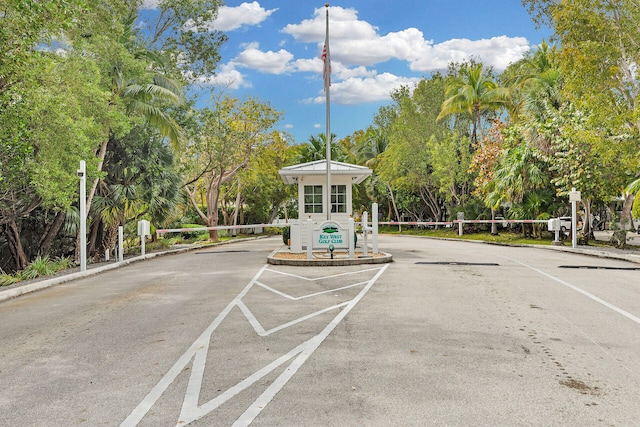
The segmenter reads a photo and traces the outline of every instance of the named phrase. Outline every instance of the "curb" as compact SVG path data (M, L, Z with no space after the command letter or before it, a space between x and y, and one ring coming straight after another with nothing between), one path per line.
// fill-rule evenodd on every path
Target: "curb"
M267 258L267 263L273 265L302 266L313 266L317 267L334 266L346 266L370 264L378 264L389 263L393 261L392 254L381 252L384 256L355 258L353 259L345 258L329 259L325 258L303 259L277 258L275 256L280 250L276 248Z
M411 237L424 238L438 240L454 241L459 242L459 241L478 244L484 244L508 247L523 247L572 253L601 258L620 260L635 263L640 263L640 251L636 254L628 253L622 253L592 248L588 248L583 246L575 249L571 247L546 245L518 244L513 244L497 242L489 242L478 240L469 240L452 238L421 236L406 236Z
M208 245L201 245L190 247L150 253L134 257L118 262L99 267L88 269L85 271L72 273L20 286L21 285L5 290L0 290L0 303L26 294L49 288L57 285L67 283L79 279L99 274L103 272L126 266L130 264L161 256L178 254L202 249L203 247L218 246L239 242L259 239L266 237L261 236L253 238L246 238L229 241L220 242Z
M133 263L161 256L183 253L203 249L203 245L191 247L151 253L111 264L86 270L87 271L72 273L4 290L0 290L0 303L23 295L105 272L114 269L123 267ZM267 258L268 263L274 265L313 266L338 266L389 263L393 261L392 254L385 253L385 257L372 258L321 260L289 260L272 257L280 250L276 249ZM640 254L627 254L610 252L603 250L580 248L575 249L568 247L519 244L514 245L470 240L463 241L481 244L488 244L517 247L525 247L574 253L601 258L614 259L640 264ZM261 239L269 236L254 237L216 243L207 246L219 246L238 242ZM426 238L438 240L461 241L460 239L439 238L424 236L405 236L407 237Z

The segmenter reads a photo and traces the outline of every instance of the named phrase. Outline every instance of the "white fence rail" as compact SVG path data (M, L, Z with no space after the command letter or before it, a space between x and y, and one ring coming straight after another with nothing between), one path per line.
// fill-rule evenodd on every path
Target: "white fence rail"
M282 224L251 224L231 226L200 227L196 228L187 228L165 229L157 229L156 233L160 235L170 233L195 232L203 231L220 230L228 230L251 229L271 227L276 228L280 227L280 228L289 226L291 224L284 223Z
M384 225L396 226L400 225L423 226L447 226L451 227L457 224L472 224L485 223L489 224L493 223L502 224L517 224L522 223L526 224L537 223L548 223L548 220L513 220L501 219L499 220L465 220L443 221L438 222L430 221L410 221L404 222L386 221L388 222L381 221L377 224ZM202 227L192 228L158 229L155 231L159 234L206 231L217 230L231 230L248 229L265 228L269 227L278 228L288 227L290 223L273 223L271 224L249 224L230 226ZM373 224L370 220L368 224Z
M407 225L430 226L452 226L456 224L470 224L485 223L492 224L490 223L503 224L510 224L523 223L527 224L534 223L548 223L548 220L514 220L501 219L497 220L457 220L446 222L424 222L420 221L398 222L390 221L392 222L378 222L379 225Z

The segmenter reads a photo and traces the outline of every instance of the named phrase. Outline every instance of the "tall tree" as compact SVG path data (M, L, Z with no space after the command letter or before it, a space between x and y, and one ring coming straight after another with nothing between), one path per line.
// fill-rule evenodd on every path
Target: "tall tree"
M487 113L497 111L505 107L509 98L509 93L507 89L498 86L492 75L485 70L482 63L468 63L459 65L456 74L448 79L446 86L446 98L442 104L441 110L437 120L441 120L453 115L467 115L471 120L472 125L471 134L471 144L477 144L478 138L478 132L482 132L481 118Z
M380 179L376 170L381 160L383 154L389 146L389 140L387 132L384 128L371 126L363 133L362 138L357 147L356 154L357 164L363 164L373 170L373 175L371 179L367 180L367 185L369 185L373 193L377 186L382 186L387 196L383 198L389 202L388 211L389 222L393 214L397 222L401 221L395 198L394 192L389 182ZM401 231L401 226L398 230Z
M268 104L253 98L242 101L225 95L217 99L213 109L203 109L200 113L200 130L187 145L182 161L187 172L188 180L184 186L197 213L203 222L209 227L218 226L220 196L224 185L235 179L239 172L248 166L260 147L264 147L269 141L271 128L279 119L281 114L275 110ZM202 188L206 196L206 206L203 210L197 200L198 188ZM217 230L210 230L210 238L214 241L218 239Z
M99 85L100 79L99 71L92 60L72 51L67 55L60 55L50 48L56 36L77 26L81 6L80 2L26 1L10 1L4 5L0 37L5 48L0 56L0 190L0 226L5 229L7 241L14 260L14 269L23 269L29 259L48 247L63 218L63 212L76 198L77 178L75 174L79 159L88 158L90 168L94 139L104 131L104 123L114 119L107 112L107 97ZM45 235L34 241L41 243L35 247L22 247L21 234L25 220L35 209L51 209L53 214L41 218L56 218L44 229Z
M637 65L640 61L640 29L637 24L640 19L640 8L636 0L522 0L528 6L537 22L543 22L553 27L561 46L559 57L565 76L563 96L577 108L585 112L591 122L589 127L594 130L606 128L605 135L610 144L596 144L592 149L605 151L594 154L608 156L612 149L617 152L618 164L616 168L617 175L628 179L640 169L640 105L637 98L640 93L640 82L637 71ZM626 199L623 216L629 218L633 197ZM621 195L623 189L619 188L609 198Z

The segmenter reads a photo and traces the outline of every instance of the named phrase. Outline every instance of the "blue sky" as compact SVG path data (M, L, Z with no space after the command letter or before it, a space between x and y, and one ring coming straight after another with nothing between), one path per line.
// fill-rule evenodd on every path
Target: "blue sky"
M379 107L390 102L389 93L401 85L411 85L433 72L446 69L448 63L476 57L500 71L551 35L548 28L536 29L520 0L343 0L329 5L330 45L332 70L331 103L331 132L341 138L368 127ZM306 142L310 136L325 132L325 96L323 89L321 53L325 35L325 3L302 0L268 0L256 1L228 0L211 27L225 32L230 40L221 48L222 59L217 74L201 82L204 88L215 88L240 98L251 96L267 101L284 114L278 128L291 135L294 143ZM158 0L144 0L144 6L153 10ZM206 105L206 96L199 105Z

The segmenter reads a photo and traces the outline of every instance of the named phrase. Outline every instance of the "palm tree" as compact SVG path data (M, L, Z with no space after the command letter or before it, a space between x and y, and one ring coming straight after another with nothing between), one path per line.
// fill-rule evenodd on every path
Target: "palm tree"
M120 41L134 60L144 61L147 69L155 70L150 74L146 73L135 78L129 78L125 76L126 70L118 63L113 64L110 69L111 83L111 105L123 104L127 115L131 117L141 117L164 137L168 138L173 147L177 147L182 136L182 129L177 123L166 111L167 107L179 106L184 104L183 90L179 83L162 72L165 66L161 55L144 45L139 44L135 36L135 25L136 15L133 11L125 20L123 32L120 36ZM102 172L109 142L113 135L109 135L102 143L97 155L98 159L97 172ZM100 178L95 178L87 198L87 212L89 210L99 182Z
M548 166L539 152L524 141L521 144L505 151L494 170L493 187L487 198L493 210L504 202L509 202L515 205L526 205L528 210L519 209L522 212L536 215L543 211L531 212L546 202L548 206L551 202L548 198L549 192L544 192L549 186ZM537 196L530 196L535 192Z
M326 159L326 137L324 133L322 133L316 136L310 136L308 142L301 145L299 153L296 160L299 163L306 163ZM331 157L333 161L342 161L344 158L344 154L339 145L334 143L336 139L336 135L332 133L331 136Z
M95 220L92 224L90 232L92 237L90 241L92 255L102 256L106 249L114 248L119 226L140 219L149 219L155 224L164 224L175 211L178 204L182 201L180 196L181 178L175 171L173 152L148 125L143 127L137 127L124 138L112 140L105 162L105 176L101 181L96 194L93 212Z
M464 114L469 116L472 120L471 143L476 144L478 140L477 132L481 128L481 117L488 112L493 112L505 107L509 98L509 89L499 87L489 74L484 72L482 64L464 64L459 71L459 75L451 78L446 87L446 98L442 105L440 114L436 117L438 121L450 116Z
M481 130L481 119L484 114L500 110L508 104L509 96L509 90L498 86L489 74L484 72L482 63L472 63L461 66L458 76L452 77L448 82L446 88L446 98L443 103L437 121L441 120L452 115L467 114L472 120L471 142L472 146L477 146L478 138L477 134L479 129ZM492 234L497 234L497 225L492 223ZM492 220L495 220L495 210L492 206L491 210Z

